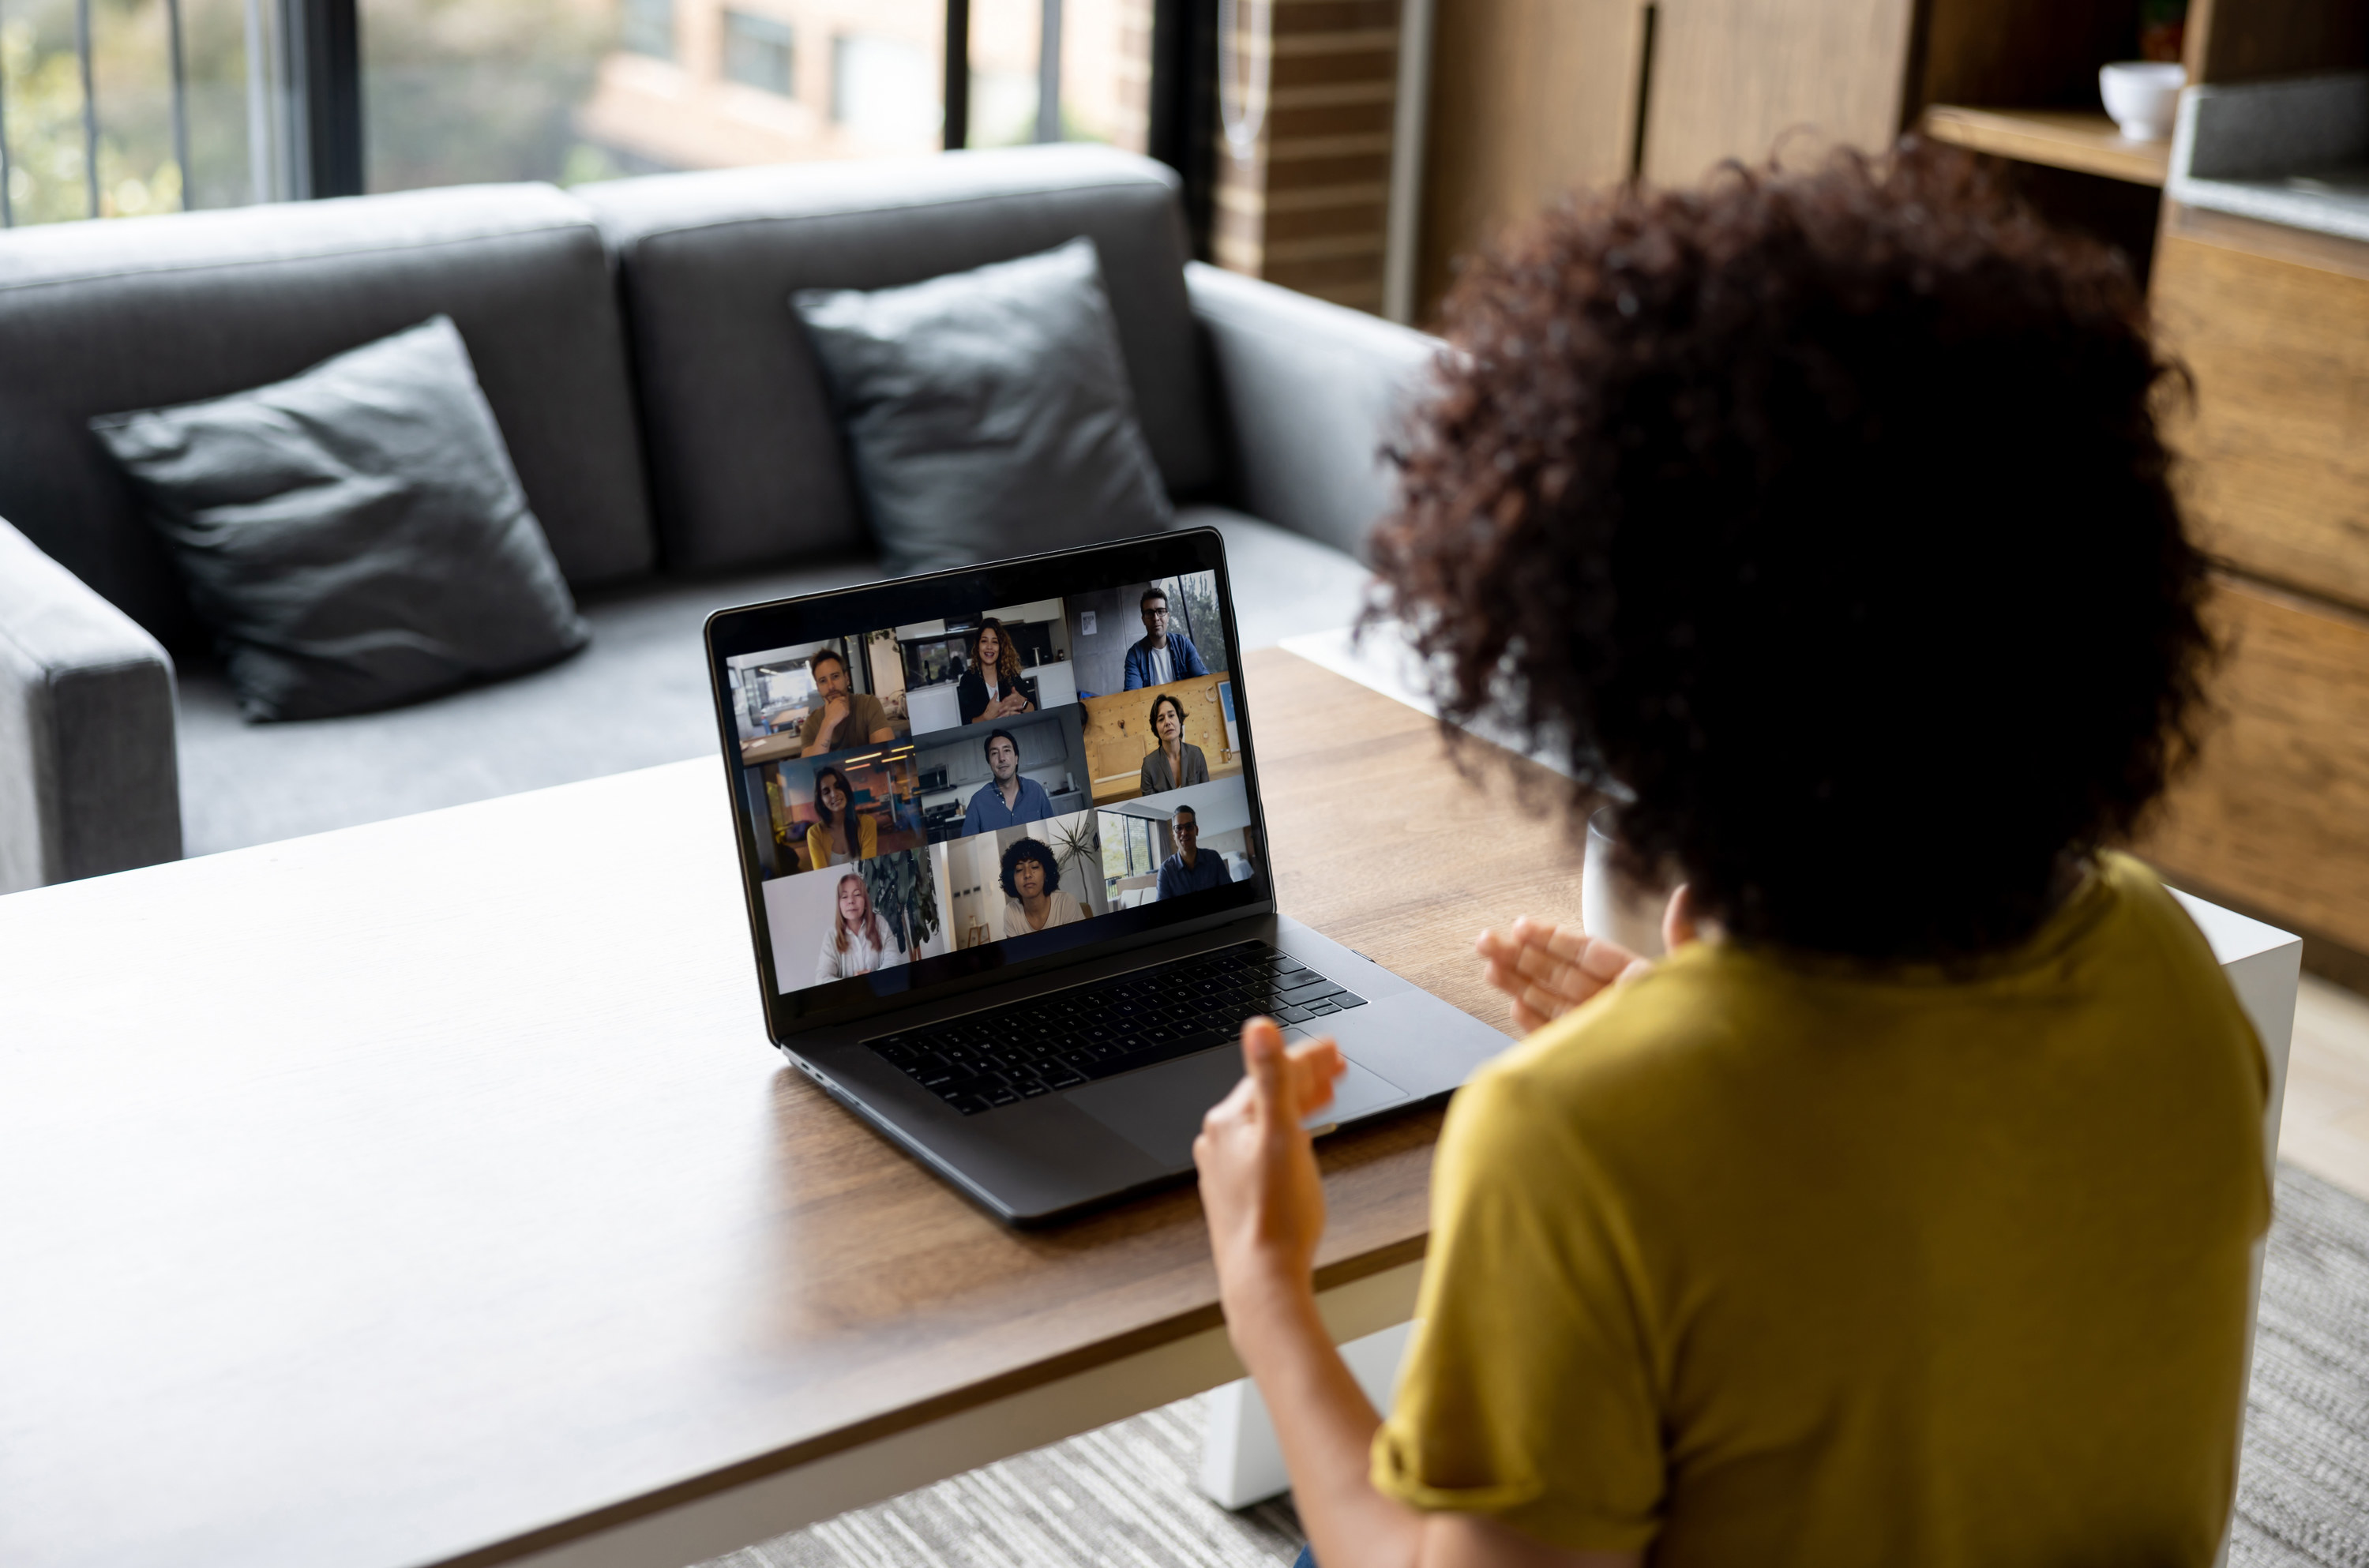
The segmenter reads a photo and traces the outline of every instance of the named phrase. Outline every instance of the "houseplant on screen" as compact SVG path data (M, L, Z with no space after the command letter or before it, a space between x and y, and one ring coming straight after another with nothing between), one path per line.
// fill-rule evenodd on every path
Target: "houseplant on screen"
M887 921L909 957L938 934L940 924L934 873L926 855L910 853L887 853L859 864L874 909Z

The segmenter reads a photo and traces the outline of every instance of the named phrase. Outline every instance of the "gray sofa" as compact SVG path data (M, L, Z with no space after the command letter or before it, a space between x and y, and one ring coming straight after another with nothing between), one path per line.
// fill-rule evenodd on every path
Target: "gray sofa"
M1187 261L1173 179L1159 165L1103 149L1076 146L658 177L580 188L483 187L15 231L0 238L0 893L704 754L715 744L698 627L712 607L872 578L879 572L821 377L785 301L795 287L894 285L1093 236L1102 256L1139 411L1182 525L1213 524L1226 534L1247 647L1350 620L1365 578L1356 557L1389 490L1379 448L1436 346L1420 334ZM241 720L156 539L84 423L91 415L206 397L277 379L443 311L460 326L525 488L595 632L588 650L549 670L396 710L325 721L250 726Z

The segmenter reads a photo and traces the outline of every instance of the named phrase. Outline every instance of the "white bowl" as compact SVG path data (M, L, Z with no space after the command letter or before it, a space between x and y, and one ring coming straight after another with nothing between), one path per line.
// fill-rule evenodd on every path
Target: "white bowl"
M2172 129L2180 93L2186 84L2184 65L2172 63L2126 62L2105 64L2100 71L2100 92L2106 110L2126 138L2142 141L2166 140Z

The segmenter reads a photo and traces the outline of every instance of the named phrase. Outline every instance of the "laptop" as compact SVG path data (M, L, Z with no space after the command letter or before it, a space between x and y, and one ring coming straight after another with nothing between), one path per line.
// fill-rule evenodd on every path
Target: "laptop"
M1214 530L1192 530L729 609L710 616L704 633L765 1019L772 1041L801 1072L970 1198L1010 1224L1036 1225L1187 1177L1202 1116L1240 1080L1242 1021L1274 1015L1290 1038L1332 1035L1349 1062L1317 1132L1439 1100L1507 1042L1498 1032L1279 911L1258 782L1255 692L1244 681L1223 540Z

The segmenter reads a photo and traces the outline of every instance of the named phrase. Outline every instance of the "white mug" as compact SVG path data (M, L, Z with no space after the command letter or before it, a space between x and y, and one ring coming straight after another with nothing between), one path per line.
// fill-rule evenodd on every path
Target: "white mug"
M1583 927L1589 935L1608 939L1642 957L1657 958L1665 952L1662 930L1668 892L1637 887L1612 868L1614 808L1605 807L1590 816L1582 872L1581 908Z

